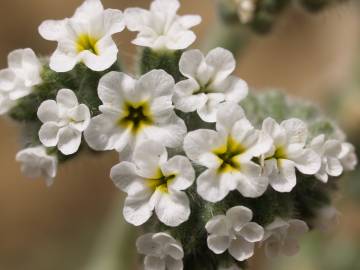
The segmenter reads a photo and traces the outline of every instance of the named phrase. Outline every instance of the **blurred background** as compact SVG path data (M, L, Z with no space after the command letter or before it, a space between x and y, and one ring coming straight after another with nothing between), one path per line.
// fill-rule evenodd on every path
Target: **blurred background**
M117 161L117 155L109 153L94 157L83 156L61 167L54 185L48 189L42 181L31 181L21 176L18 164L13 159L20 146L18 140L19 130L17 125L4 118L0 119L0 270L53 270L62 269L106 270L104 259L118 250L106 250L107 243L115 240L107 234L108 228L123 226L119 193L108 178L109 170ZM340 122L354 144L360 145L360 10L355 4L346 4L327 10L320 14L308 14L297 8L286 10L270 35L253 37L248 47L238 62L238 74L255 89L276 88L320 104L326 113ZM339 226L327 233L312 232L304 238L299 256L288 259L278 259L271 262L265 261L261 254L253 260L253 269L334 270L360 269L360 180L356 172L343 181L336 203L342 214ZM39 54L45 55L53 51L55 44L42 39L37 32L38 25L45 19L61 19L72 15L75 9L83 0L46 1L42 0L13 0L0 2L0 68L5 68L7 54L17 48L31 47ZM203 24L196 29L199 45L210 30L216 18L213 0L200 1L182 0L181 13L196 13L203 17ZM125 64L131 65L135 57L136 48L129 43L134 34L125 31L116 36ZM132 6L148 7L150 0L103 0L104 6L121 9ZM119 205L117 220L110 218L114 203ZM129 254L136 247L125 244ZM130 235L118 235L122 240L132 234L131 229L127 229ZM131 265L130 270L137 268Z

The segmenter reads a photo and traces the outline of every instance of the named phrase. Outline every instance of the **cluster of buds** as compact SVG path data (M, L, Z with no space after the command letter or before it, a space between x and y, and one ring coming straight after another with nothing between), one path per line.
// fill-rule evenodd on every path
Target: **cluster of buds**
M256 94L249 92L247 83L233 74L236 64L234 56L227 49L215 48L205 55L199 50L187 49L197 38L190 29L202 21L198 15L181 16L176 13L180 7L178 0L154 0L149 9L131 8L124 11L105 9L99 0L86 0L73 17L58 21L44 21L38 30L45 39L59 42L57 48L50 58L39 60L31 49L13 51L9 56L9 67L0 72L0 112L24 125L24 148L16 156L24 173L30 177L43 176L52 185L59 165L85 151L118 151L121 160L111 169L110 176L116 187L127 194L123 208L123 216L128 223L142 227L145 232L136 242L137 250L145 256L144 269L237 269L253 256L255 245L264 246L266 255L272 258L278 254L293 255L298 251L298 238L318 223L325 209L331 209L331 193L343 171L353 170L357 162L353 146L345 141L345 137L336 125L324 117L315 107L304 102L290 99L279 93ZM131 75L123 72L118 60L118 48L111 36L126 29L139 33L132 43L143 48L139 65L142 74Z
M299 6L309 12L318 12L326 8L339 3L347 2L349 0L294 0L296 1L288 0L218 0L219 8L221 15L226 22L233 24L241 23L242 24L248 25L255 31L259 33L266 33L270 31L280 15L285 9L291 5Z

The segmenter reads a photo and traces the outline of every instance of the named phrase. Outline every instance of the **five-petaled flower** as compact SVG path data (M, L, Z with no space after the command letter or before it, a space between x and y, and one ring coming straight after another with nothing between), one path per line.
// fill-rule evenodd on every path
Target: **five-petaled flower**
M299 247L298 239L309 230L308 226L304 221L293 219L286 221L280 218L276 218L272 223L266 226L264 239L262 243L265 247L265 253L268 258L273 258L281 254L288 256L292 256L298 253Z
M99 108L102 113L92 119L88 128L85 132L85 138L90 147L96 150L111 150L115 149L119 152L123 151L127 145L134 149L136 144L148 139L156 141L167 147L176 147L180 146L186 133L186 127L184 122L176 115L171 101L174 89L174 79L163 70L153 70L136 80L126 74L118 72L111 72L102 77L99 83L98 94L103 104Z
M259 157L270 149L271 145L271 141L270 137L254 128L244 115L244 113L240 106L232 103L224 103L218 110L216 126L217 131L212 130L202 129L191 132L185 137L184 144L184 150L189 158L200 165L209 168L199 176L197 180L197 191L202 198L211 202L216 202L220 201L231 191L237 189L244 197L259 197L264 193L268 185L267 177L261 177L262 171L262 167L253 161L253 157Z
M58 45L56 50L50 58L50 66L54 71L61 72L71 71L77 63L82 62L89 68L95 71L102 71L108 69L117 59L118 48L112 38L113 34L121 32L124 28L123 15L121 11L113 9L107 9L105 10L100 0L86 0L76 11L73 17L62 20L49 20L42 23L39 28L40 35L47 40L53 41L57 41Z
M183 264L182 260L184 256L184 252L181 243L176 240L170 235L162 232L163 233L152 233L146 234L138 238L136 244L139 253L145 255L144 266L145 270L183 270Z
M52 185L57 173L57 167L58 161L56 156L48 154L46 148L42 146L33 147L24 149L18 152L16 156L16 160L21 163L21 172L28 177L33 178L44 177L48 186Z
M45 100L40 106L37 113L39 119L43 124L39 131L39 138L43 145L47 147L53 147L57 146L60 151L65 155L69 155L74 154L78 150L81 143L82 132L87 128L90 122L90 112L88 107L84 104L79 105L78 100L74 92L68 89L61 89L57 94L56 100Z
M246 82L239 78L231 75L235 69L235 58L231 52L222 48L216 48L209 52L205 58L200 50L191 50L183 53L179 63L181 73L188 79L181 81L176 84L174 97L173 99L176 109L186 112L196 111L202 120L208 122L215 122L217 110L220 104L224 102L231 102L238 103L246 97L248 92L248 87Z
M195 172L189 160L183 156L174 156L168 160L168 155L165 147L160 144L153 141L145 141L135 149L133 157L134 163L124 161L112 168L111 173L111 177L116 186L128 194L125 203L123 213L126 220L130 223L136 226L142 225L151 217L154 210L160 221L169 226L177 226L189 219L190 211L190 205L188 197L183 191L191 186L195 179Z
M343 167L340 160L340 156L342 149L342 145L340 141L332 139L328 140L325 139L325 135L321 134L313 139L311 142L310 147L312 149L320 156L321 160L321 165L320 169L315 176L321 181L325 183L328 182L329 176L338 177L343 173Z
M223 254L227 249L231 256L238 261L243 261L248 259L253 256L254 253L255 243L260 242L264 236L264 230L260 225L255 222L250 222L253 218L253 214L251 210L243 206L236 206L229 209L226 213L226 215L218 215L209 220L206 225L206 229L209 234L207 240L208 248L217 254Z
M16 101L21 98L28 95L32 92L32 87L41 83L41 79L40 75L42 67L40 62L34 52L30 49L19 49L10 53L8 57L8 68L0 70L0 115L7 113L8 111L16 105Z
M290 192L296 185L296 172L295 168L299 170L302 174L313 175L319 171L321 164L321 160L318 154L317 154L311 149L305 148L308 135L308 131L305 123L298 119L292 119L286 120L279 124L272 118L268 118L263 121L262 130L273 138L273 147L263 156L264 170L264 174L268 176L270 185L278 192Z
M155 50L181 50L190 46L196 39L195 34L191 31L189 29L197 25L201 22L201 17L196 15L178 16L177 12L180 7L180 4L178 0L156 0L151 3L150 10L147 10L139 8L129 8L125 10L125 19L127 27L130 31L134 31L139 32L136 38L132 42L138 46L149 47Z

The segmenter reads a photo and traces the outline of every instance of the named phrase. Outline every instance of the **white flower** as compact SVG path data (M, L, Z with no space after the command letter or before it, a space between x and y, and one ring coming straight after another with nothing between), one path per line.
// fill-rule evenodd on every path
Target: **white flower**
M313 227L317 229L325 232L331 230L331 229L339 224L339 220L340 212L334 207L330 206L326 206L316 211L315 219L313 221Z
M211 202L217 202L222 200L231 191L237 189L244 197L257 197L263 195L268 185L267 177L261 177L262 170L260 166L251 160L255 157L258 157L269 150L271 146L271 139L266 135L256 130L246 118L243 111L240 106L232 103L225 103L219 109L217 116L216 131L212 130L202 129L191 132L185 137L184 144L184 149L187 156L192 160L200 165L209 168L199 176L197 180L197 191L202 198Z
M82 132L87 128L90 122L90 113L89 109L86 105L82 104L79 105L78 100L74 92L68 89L62 89L57 94L56 100L46 100L39 106L37 114L39 119L43 124L39 131L39 138L43 145L47 147L53 147L57 146L60 151L65 155L69 155L74 154L78 150L81 143Z
M197 25L201 22L201 17L196 15L178 16L177 12L180 7L180 4L178 0L156 0L153 1L149 10L138 8L129 8L125 10L125 19L127 27L130 31L134 31L139 32L136 39L133 40L132 43L139 46L149 47L156 50L166 49L171 50L180 50L189 47L196 39L195 34L191 31L189 29Z
M0 115L7 113L15 105L17 100L21 98L30 94L32 90L32 87L42 82L40 75L42 67L40 62L36 56L32 49L19 49L10 53L8 57L8 68L0 70Z
M262 130L271 136L274 144L270 151L264 155L264 167L265 175L268 175L270 184L277 192L290 192L296 185L296 175L295 168L304 174L311 175L315 174L319 171L321 164L321 158L313 150L304 148L308 134L307 128L305 123L298 119L291 119L283 121L280 125L271 118L268 118L263 121Z
M182 260L184 256L182 245L170 235L166 233L158 233L154 234L150 233L142 236L137 239L136 245L139 253L145 255L144 266L144 270L183 270L183 264Z
M344 169L344 170L349 171L355 170L356 167L358 162L354 147L352 144L345 142L344 141L341 145L342 150L339 156L340 161Z
M16 160L21 163L21 169L22 173L28 177L33 178L44 177L46 181L48 186L52 185L57 173L57 167L58 161L56 157L52 155L47 154L46 148L42 146L27 148L22 150L18 152L16 156Z
M110 67L117 59L118 48L112 38L113 34L121 32L124 28L123 15L121 11L112 9L105 10L100 0L86 0L76 11L73 17L62 20L49 20L42 23L39 28L39 32L44 39L52 41L57 41L58 45L56 50L51 57L50 62L50 68L57 72L64 72L72 70L77 63L82 62L89 68L95 71L103 71Z
M265 253L268 258L273 258L281 254L288 256L292 256L299 252L299 246L298 239L309 230L309 229L306 223L300 220L294 219L286 221L280 218L276 218L274 221L265 228L265 235L263 243L265 247Z
M254 17L256 9L257 0L234 0L237 7L237 12L241 22L245 24L250 22Z
M115 149L119 152L123 151L126 146L134 147L136 143L149 139L159 142L167 147L176 147L181 145L186 132L186 127L183 120L176 116L173 106L171 101L174 89L174 79L163 70L153 70L136 80L126 74L118 72L111 72L102 77L99 83L98 94L103 104L99 108L102 113L92 119L89 127L85 132L85 138L90 147L96 150L111 150Z
M314 150L321 158L321 165L320 169L315 175L321 182L328 183L328 176L339 177L343 172L343 167L339 159L340 158L340 154L342 150L342 145L340 141L336 140L325 140L325 135L322 134L316 137L311 141L310 148Z
M189 219L190 211L190 206L188 197L183 191L191 186L195 179L195 172L189 160L183 156L174 156L168 160L166 148L159 143L152 141L145 141L134 150L133 163L124 161L112 168L111 173L111 177L117 187L128 194L126 199L123 213L126 220L130 223L136 226L142 225L151 217L154 210L160 221L169 226L175 227Z
M228 210L225 215L218 215L213 217L206 225L206 229L209 234L207 241L208 247L216 254L221 254L228 250L232 257L233 257L238 261L243 261L248 259L253 256L254 252L255 243L261 241L264 236L264 229L258 224L254 222L251 222L253 215L252 211L248 208L241 206L237 206Z
M183 53L179 63L181 72L187 79L177 83L175 89L175 94L173 100L176 108L184 112L189 112L196 111L202 120L208 122L215 122L217 110L220 104L226 101L237 103L246 97L248 92L248 87L246 82L235 76L231 76L235 68L236 63L233 54L228 50L221 48L216 48L209 52L206 57L198 50L191 50Z

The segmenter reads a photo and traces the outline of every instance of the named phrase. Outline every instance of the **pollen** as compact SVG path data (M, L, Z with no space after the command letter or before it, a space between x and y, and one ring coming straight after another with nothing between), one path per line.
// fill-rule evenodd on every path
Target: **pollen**
M87 34L83 34L79 36L76 43L78 53L85 51L89 51L96 55L100 54L99 53L99 49L98 51L97 44L98 40L95 38Z
M124 111L124 115L118 120L118 124L123 127L131 129L131 130L133 134L137 134L143 127L150 125L153 123L149 106L147 102L140 102L142 103L136 104L126 103L123 109Z
M147 178L148 185L153 191L158 190L163 193L168 193L168 186L171 182L176 176L175 174L165 176L159 168L158 171L158 172L154 178L148 179Z

